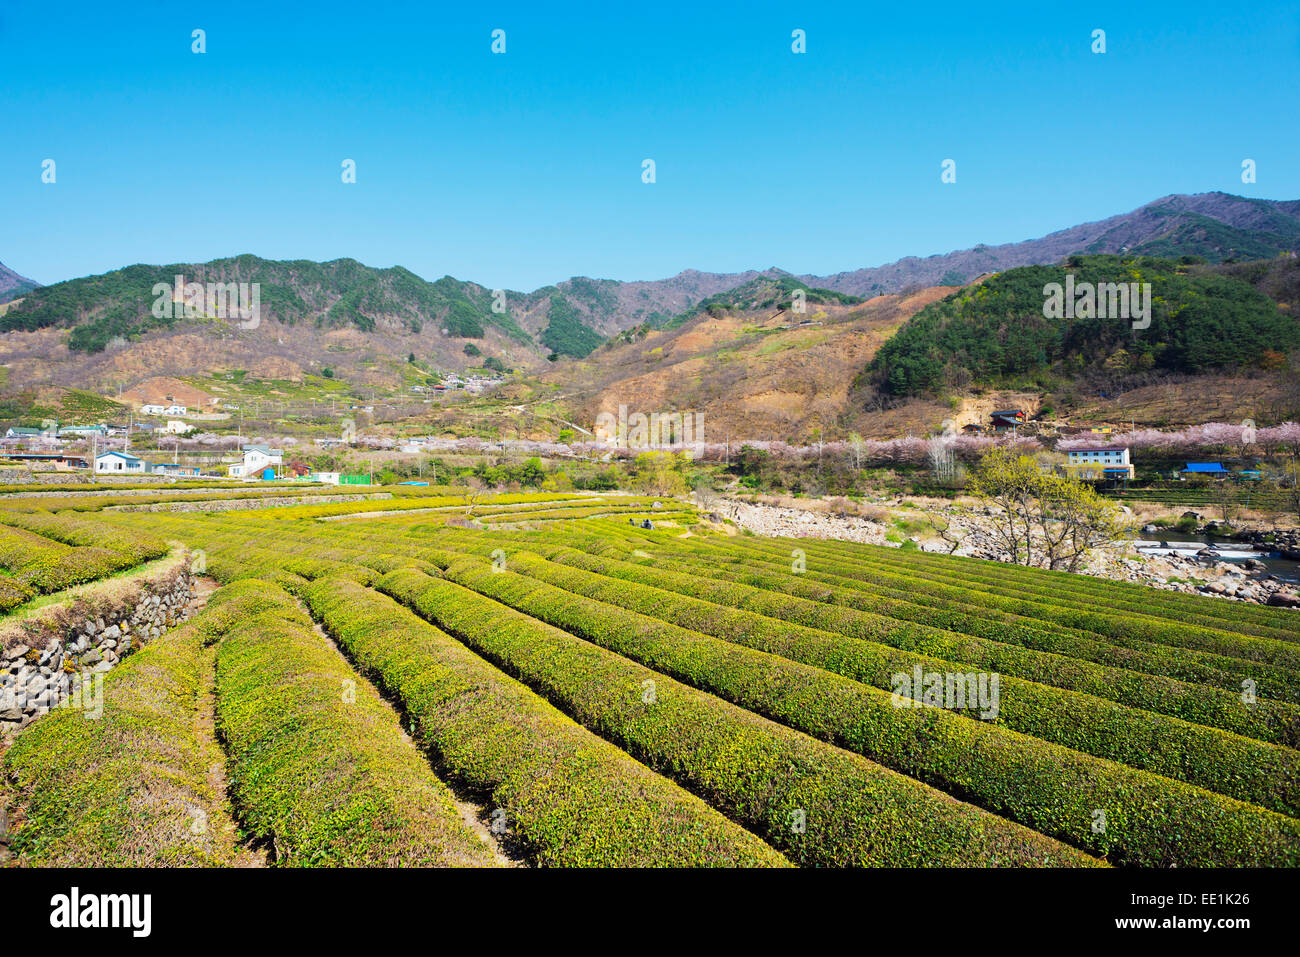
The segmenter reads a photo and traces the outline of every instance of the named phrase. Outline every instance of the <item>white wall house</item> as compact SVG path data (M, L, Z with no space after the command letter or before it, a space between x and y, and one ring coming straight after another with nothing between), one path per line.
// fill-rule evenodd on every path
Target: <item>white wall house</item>
M139 457L120 451L107 451L96 456L94 462L94 471L98 474L143 474L149 471L148 463Z
M190 430L190 425L182 420L175 419L171 419L166 422L165 431L171 434L184 434Z
M164 405L146 404L141 406L140 413L146 415L160 415L164 414Z
M164 408L161 414L166 415L180 415L182 416L187 414L187 407L182 405L169 405Z
M273 449L260 445L243 446L243 458L241 462L228 468L228 472L231 477L243 478L250 477L260 477L263 471L268 467L278 466L282 464L282 451L278 449Z
M1114 446L1088 449L1071 450L1067 452L1068 470L1079 477L1094 478L1111 477L1123 473L1129 478L1134 477L1134 467L1130 458L1130 448Z

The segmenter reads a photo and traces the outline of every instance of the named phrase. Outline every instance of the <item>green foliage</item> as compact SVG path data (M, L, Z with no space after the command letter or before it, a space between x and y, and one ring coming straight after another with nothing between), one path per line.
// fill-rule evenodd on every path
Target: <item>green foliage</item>
M558 866L779 866L785 863L777 854L689 794L658 777L471 652L460 643L382 595L346 581L330 579L308 588L305 595L314 613L356 661L401 702L422 745L439 755L447 769L474 791L491 794L493 804L507 811L512 828L542 865ZM418 571L395 571L385 581L394 588L421 580Z
M307 617L281 588L251 579L221 590L213 599L205 631L209 640L219 641L216 664L217 726L230 755L230 788L236 810L251 833L272 843L280 866L486 866L494 862L487 848L461 820L452 796L418 753L402 741L396 716L365 682L358 682L346 661L323 643Z
M686 581L696 582L687 593L719 601L722 593L698 582L698 575L869 613L888 619L858 618L790 600L764 602L769 616L925 654L952 658L1004 674L1086 694L1289 747L1300 742L1300 706L1276 701L1259 701L1249 706L1240 700L1241 681L1256 670L1248 663L1149 644L1129 649L1111 645L1084 631L1061 627L981 606L977 599L951 600L916 594L913 582L902 575L863 580L857 567L837 558L819 554L805 571L794 576L784 551L764 555L756 548L743 555L708 549L691 549L692 554L658 560L656 570L606 561L598 566L554 553L550 557L583 567L598 567L606 574L681 592ZM1069 667L1062 667L1062 657L1071 659ZM929 628L909 628L906 621ZM666 572L683 572L685 579Z
M541 342L557 356L564 355L579 358L587 356L603 342L603 337L582 322L578 311L562 292L556 291L549 296L548 323L541 336Z
M462 562L450 573L476 590L417 574L394 573L380 582L381 588L533 687L544 688L549 699L642 761L677 778L800 863L826 866L946 863L980 866L1027 864L1086 865L1089 859L1038 835L948 799L929 788L787 728L774 724L513 609L541 586L510 572L494 573L484 562ZM616 638L621 629L613 625L602 633L602 642L643 659L659 650L654 640ZM790 826L795 811L802 812L803 829ZM549 599L563 598L551 589Z
M533 861L549 864L736 864L875 865L1091 864L1090 853L1127 866L1293 865L1300 857L1296 744L1300 739L1300 634L1293 612L1041 569L815 538L785 539L670 527L692 521L682 503L546 491L493 497L461 488L392 488L392 499L338 503L317 491L315 504L214 513L93 511L107 503L165 499L167 495L7 499L14 542L0 541L0 564L21 565L31 547L18 525L49 537L52 550L108 547L110 535L140 534L205 550L210 574L223 582L270 576L302 597L360 671L382 684L440 773L507 813L512 833ZM394 787L371 799L358 796L379 781L406 779L368 749L395 736L395 724L360 746L334 723L341 714L337 685L357 674L325 645L289 597L261 582L226 587L201 620L230 667L217 712L257 733L229 741L241 822L257 837L272 835L291 863L336 862L343 834L362 862L419 860L425 829ZM891 699L896 677L920 666L923 672L999 675L996 718L951 701L904 709ZM59 785L43 816L68 821L99 801ZM150 693L176 726L194 728L191 693ZM557 483L538 462L511 466L510 482L541 470L543 489ZM444 482L471 468L459 462L427 466ZM338 523L313 520L364 512L387 513ZM645 516L668 522L652 531L629 523ZM140 777L139 761L123 763L122 780ZM63 724L51 715L19 737ZM1259 697L1241 700L1243 679L1250 678ZM807 819L803 834L790 827L796 810ZM1097 809L1106 811L1106 830L1093 831ZM584 482L593 466L565 466Z
M895 395L917 395L975 383L994 384L1028 382L1049 373L1077 373L1089 368L1135 371L1145 369L1190 373L1249 366L1262 360L1269 350L1285 351L1300 345L1300 330L1294 320L1282 314L1266 296L1241 281L1162 259L1097 255L1071 257L1075 282L1153 283L1151 326L1133 330L1131 321L1113 318L1048 319L1043 314L1045 285L1064 282L1066 269L1038 266L1014 268L921 309L882 347L868 367L883 389Z
M1051 687L1054 671L1065 671L1049 656L962 639L929 627L905 625L846 610L830 611L809 600L774 596L759 588L710 580L715 576L696 569L687 575L651 569L563 550L554 559L583 571L516 557L511 567L577 594L645 613L685 628L829 671L889 691L897 674L910 674L919 666L924 673L957 674L983 669L1001 674L997 725L1082 752L1191 783L1290 815L1300 808L1300 758L1290 749L1147 712L1140 694L1131 695L1137 706L1122 706L1093 697L1119 681L1127 689L1192 697L1202 689L1130 675L1118 669L1082 668L1088 683L1078 681L1071 668L1062 678L1089 694ZM1246 726L1258 726L1250 708L1221 692L1211 704ZM972 701L958 712L977 719L980 710ZM1205 712L1203 702L1192 702L1192 717ZM1293 723L1299 710L1283 709Z
M781 276L776 278L760 277L705 299L690 309L662 323L660 328L669 329L678 328L699 315L719 316L731 311L788 310L792 308L795 290L803 290L806 305L838 304L855 304L863 302L863 298L830 290L811 287L792 276Z
M90 721L83 709L57 709L19 735L3 759L3 778L23 816L22 825L10 837L10 846L25 863L42 866L109 867L195 866L225 864L214 842L216 828L194 828L194 820L217 820L223 796L214 792L207 770L221 758L213 745L198 736L198 697L202 660L200 627L196 622L155 639L104 676L102 716Z

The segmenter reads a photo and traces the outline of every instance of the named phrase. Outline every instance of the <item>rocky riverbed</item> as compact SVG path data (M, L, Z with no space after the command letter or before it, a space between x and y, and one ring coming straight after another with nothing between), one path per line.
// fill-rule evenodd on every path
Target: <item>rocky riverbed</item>
M925 510L898 510L882 521L849 514L837 514L824 501L810 500L802 507L727 499L712 506L713 513L759 535L836 539L898 548L908 541L920 550L997 561L1009 559L992 532L994 516L991 510L954 504L937 504ZM1145 556L1126 546L1096 550L1078 571L1082 573L1159 588L1284 607L1300 608L1296 586L1268 573L1259 562L1233 563L1217 560L1211 552L1195 556ZM1280 550L1285 558L1289 548L1300 549L1300 535L1292 530L1241 529L1237 536L1244 542L1258 542L1261 548ZM904 536L892 530L888 520L894 517L927 517L947 529L947 541L932 529Z

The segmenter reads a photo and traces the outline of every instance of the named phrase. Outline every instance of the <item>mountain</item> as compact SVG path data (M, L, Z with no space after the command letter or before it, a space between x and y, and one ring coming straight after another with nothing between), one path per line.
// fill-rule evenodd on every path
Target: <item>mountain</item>
M369 333L381 325L419 334L426 322L457 338L482 338L490 326L506 337L527 344L532 340L506 313L493 312L490 290L448 277L430 283L400 267L376 269L347 258L324 263L305 261L277 262L246 255L199 264L135 265L101 275L40 287L0 317L0 331L69 327L68 347L75 352L100 353L112 340L127 340L156 330L217 318L211 315L187 320L179 310L165 309L166 315L158 315L156 285L174 285L177 275L187 283L258 283L261 317L286 325L310 325L322 329L352 326Z
M713 274L690 271L656 282L623 282L577 277L527 293L507 290L500 301L488 287L446 276L430 283L401 267L373 268L348 258L326 262L266 260L249 254L197 264L138 265L38 288L0 318L0 332L67 328L67 346L74 352L92 354L141 336L201 325L208 320L186 319L179 309L164 317L154 316L155 284L174 284L178 274L188 283L259 283L261 316L276 324L330 330L353 328L368 334L379 330L418 338L426 326L451 339L501 339L530 353L536 361L549 356L584 357L608 337L633 324L663 322L709 296L765 274Z
M38 288L40 284L24 277L0 263L0 305L17 298L34 289Z
M873 295L913 286L954 285L1014 267L1054 263L1073 253L1122 253L1176 258L1185 255L1199 256L1215 263L1230 259L1261 259L1300 249L1300 201L1277 201L1246 198L1220 192L1189 195L1172 194L1124 214L1058 231L1042 238L994 246L984 245L926 258L908 257L886 265L825 276L800 276L810 284L857 295Z
M892 374L935 345L909 331L883 361L899 362L888 375L860 375L888 335L917 309L977 280L996 291L1009 269L1060 263L1070 256L1159 254L1187 273L1180 283L1211 273L1236 292L1252 286L1286 312L1300 299L1300 277L1276 253L1300 246L1300 201L1268 201L1209 193L1162 198L1137 210L1021 243L967 250L826 277L797 276L776 267L733 274L687 270L666 279L628 282L578 276L529 292L502 290L448 276L430 282L399 266L378 269L353 260L277 261L244 255L195 264L141 265L37 288L6 269L0 277L23 296L0 306L0 403L19 393L45 401L46 390L117 392L152 376L169 376L208 390L233 382L249 393L267 382L303 383L316 391L346 387L369 396L427 383L432 372L504 367L543 375L550 386L583 402L614 396L639 405L638 384L661 398L677 374L711 410L742 426L794 437L803 428L835 429L850 421L864 434L887 434L904 423L926 427L939 409L932 372ZM1200 361L1143 351L1057 354L1054 339L1040 341L1032 323L1019 333L984 316L981 329L1039 348L1026 368L1004 369L974 346L968 356L941 356L943 385L1005 381L1025 385L1040 374L1087 384L1081 400L1108 396L1118 377L1185 374ZM262 321L257 326L173 308L155 316L155 285L173 283L179 273L188 283L259 283ZM1242 358L1202 340L1210 364L1241 367ZM642 376L639 364L663 370L670 348L678 366L663 382ZM856 338L840 353L836 342L859 321L869 328L869 347ZM754 399L755 414L708 389L725 380L740 399ZM1041 282L1036 301L999 300L1008 311L1041 311ZM665 336L663 352L647 357L638 352L647 338ZM796 389L782 363L795 363L808 382ZM736 345L717 348L717 337L730 328ZM1106 327L1095 348L1117 346ZM808 313L786 312L801 295ZM1258 308L1243 297L1229 311ZM1200 256L1203 266L1181 261Z

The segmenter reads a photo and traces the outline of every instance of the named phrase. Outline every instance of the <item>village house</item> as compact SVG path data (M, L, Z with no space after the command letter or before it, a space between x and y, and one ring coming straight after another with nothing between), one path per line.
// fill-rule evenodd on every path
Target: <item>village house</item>
M1015 430L1026 421L1025 413L1018 409L994 411L990 414L990 423L994 433L1003 433Z
M28 463L32 465L48 465L57 470L89 468L89 462L82 456L61 453L21 452L5 452L2 457L7 460Z
M246 445L242 447L243 456L242 461L228 468L228 473L231 477L271 479L275 478L276 471L275 467L282 464L282 451L262 445Z
M58 435L61 437L84 437L97 436L102 437L107 435L108 431L107 426L102 425L80 426L69 426L58 429Z
M166 424L164 431L170 434L182 435L190 431L190 425L182 420L176 419L169 419Z
M6 431L5 438L10 439L24 439L37 438L43 435L43 431L37 428L19 427L11 427Z
M160 415L164 414L164 406L156 404L146 404L141 406L140 413L144 415Z
M1130 451L1129 447L1113 446L1071 450L1067 452L1067 471L1078 478L1087 479L1112 478L1134 478L1135 470L1130 458Z
M99 474L147 474L150 470L150 463L136 456L126 452L113 450L101 453L94 457L94 473Z
M155 474L162 474L178 476L199 476L201 473L198 466L186 465L173 462L167 462L165 463L149 463L151 472Z

